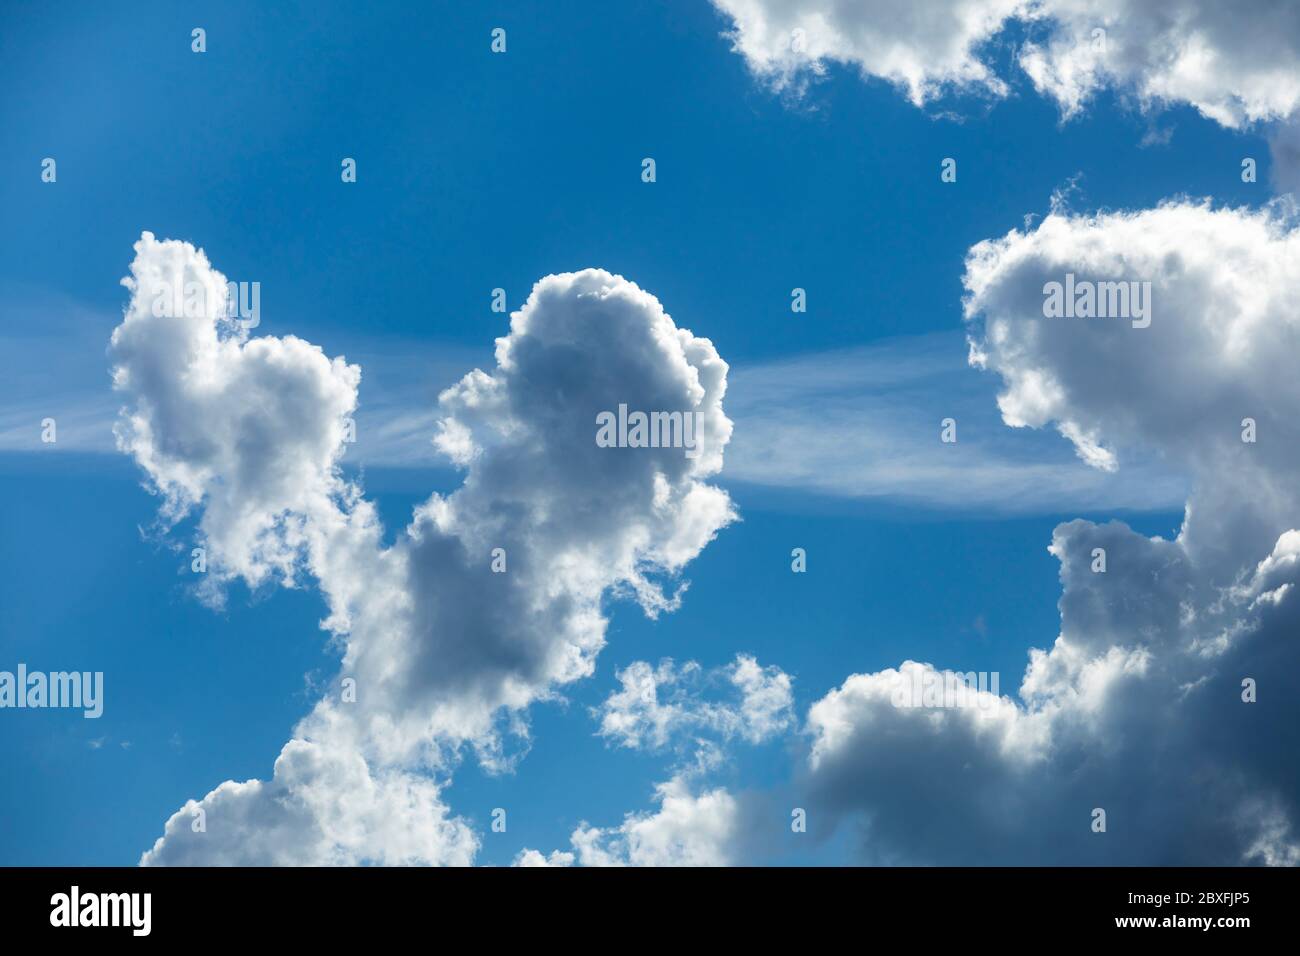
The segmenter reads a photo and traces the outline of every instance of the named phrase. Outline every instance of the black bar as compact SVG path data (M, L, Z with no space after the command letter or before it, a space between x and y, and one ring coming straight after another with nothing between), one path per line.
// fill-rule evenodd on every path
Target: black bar
M336 945L351 940L373 944L391 935L414 934L434 949L456 947L457 929L483 935L482 946L516 938L540 945L594 933L592 944L621 932L626 938L698 927L695 937L733 941L742 936L820 937L831 931L855 933L865 948L874 934L959 943L978 931L990 942L1024 930L1057 934L1042 941L1103 937L1186 941L1195 936L1225 944L1262 932L1271 936L1292 930L1300 876L1295 869L1049 868L773 868L628 870L414 869L268 869L0 868L0 916L6 941L77 934L79 941L245 942L269 937ZM87 894L149 894L149 935L136 936L126 909L117 927L52 926L56 894L68 895L74 885L84 907ZM1119 925L1119 921L1151 918L1149 925Z

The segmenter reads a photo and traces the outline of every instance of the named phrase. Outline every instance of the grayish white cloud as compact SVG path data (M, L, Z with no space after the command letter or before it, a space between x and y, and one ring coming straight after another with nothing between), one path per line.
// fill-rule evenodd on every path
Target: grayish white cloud
M1114 89L1143 107L1186 103L1226 127L1237 128L1256 121L1284 119L1300 108L1300 8L1286 0L1258 0L1228 4L1207 0L945 0L864 3L847 0L714 0L715 6L732 20L730 39L755 73L778 90L798 93L835 62L897 85L919 107L952 90L1004 97L1012 78L996 76L987 47L1014 26L1026 28L1029 38L1018 49L1015 60L1036 89L1056 101L1065 117L1076 115L1100 89Z
M1300 122L1293 121L1278 124L1270 137L1271 167L1274 188L1280 193L1288 193L1300 195Z
M1084 216L1057 207L1033 231L1016 231L973 247L966 262L967 314L973 325L971 363L998 372L1005 386L997 401L1007 425L1039 427L1051 423L1073 441L1084 461L1121 461L1135 449L1152 450L1195 481L1190 506L1197 520L1184 530L1189 548L1231 550L1233 564L1257 560L1294 521L1297 496L1288 477L1300 463L1295 436L1300 384L1292 373L1300 341L1300 319L1292 305L1300 291L1296 267L1300 245L1291 208L1282 202L1260 210L1213 209L1208 203L1172 202L1152 210ZM1044 285L1069 273L1081 281L1151 281L1152 315L1150 328L1134 328L1124 319L1045 319L1042 308ZM1244 418L1255 419L1260 440L1252 445L1241 441Z
M1284 0L1224 4L1209 0L1047 0L1035 6L1035 14L1049 21L1050 31L1045 42L1028 44L1020 51L1019 63L1039 90L1053 97L1067 116L1076 113L1099 89L1112 88L1135 97L1142 107L1186 103L1225 127L1238 128L1251 122L1286 118L1300 106L1300 8ZM1093 38L1097 29L1105 30L1104 45Z
M724 866L736 862L743 848L740 838L742 813L737 799L723 787L694 793L684 776L675 776L655 788L655 798L659 806L655 812L629 813L618 827L599 828L583 823L571 835L572 851L554 851L545 857L538 851L526 848L516 857L515 865L526 866L550 865L613 866Z
M1300 463L1300 397L1294 371L1300 350L1300 319L1292 305L1299 290L1300 234L1287 208L1216 210L1206 204L1171 203L1154 210L1083 217L1058 208L1036 228L979 244L968 255L966 278L973 361L1002 377L1001 411L1011 426L1055 425L1098 465L1112 455L1122 471L1130 448L1152 448L1193 478L1184 525L1177 539L1147 538L1121 523L1067 522L1056 529L1050 549L1061 563L1061 631L1048 650L1032 649L1018 699L987 700L987 707L910 709L893 706L892 688L923 663L852 676L809 710L811 749L803 783L822 832L857 825L865 858L882 863L1282 863L1300 860L1300 784L1290 738L1300 714L1297 646L1300 498L1292 480ZM1051 319L1042 315L1043 286L1069 269L1081 279L1141 279L1153 282L1153 323L1143 330L1113 319ZM1243 417L1258 421L1257 442L1242 442ZM1091 831L1094 808L1107 811L1107 833ZM1243 703L1243 680L1257 681L1258 702Z
M361 370L297 338L250 337L212 311L194 317L159 316L151 306L156 285L197 283L215 293L226 281L194 247L145 234L135 248L129 308L112 341L113 380L125 399L119 441L145 469L170 521L197 509L214 592L236 577L248 583L315 581L330 606L325 626L343 654L339 681L295 730L268 782L227 783L177 812L143 862L467 862L477 837L440 802L440 787L466 745L489 770L509 765L506 737L527 738L527 707L589 673L606 637L602 600L610 594L635 598L650 616L677 606L681 570L734 515L726 494L705 481L719 470L732 425L721 410L727 368L708 341L676 327L654 298L624 279L595 269L542 279L497 345L494 369L473 371L439 397L442 435L454 434L465 481L454 494L429 496L392 546L386 546L373 506L339 472L346 420L356 406ZM595 442L596 414L622 403L632 408L695 411L702 416L701 454L688 459L680 448L599 448ZM417 838L405 843L385 835L418 818ZM506 572L491 570L497 548L505 550ZM207 814L203 833L191 827L196 808Z
M623 747L654 749L666 747L677 735L710 735L724 741L736 738L757 744L787 730L793 724L792 678L775 666L762 667L752 655L738 654L731 664L707 675L694 661L677 666L671 659L663 659L656 668L643 661L635 661L616 674L622 689L611 694L593 713L600 718L599 734ZM705 694L719 683L730 689L729 700L710 700Z
M1008 17L1030 6L1022 0L950 0L928 3L894 0L881 3L856 3L851 0L713 0L716 7L735 23L729 35L736 51L743 55L754 72L779 90L800 93L809 80L825 73L827 63L847 64L902 87L909 100L919 106L940 94L945 87L971 87L1002 96L1007 88L978 55L978 48L1001 30Z
M745 835L756 830L748 800L739 798L722 786L704 787L699 782L725 762L727 749L738 741L758 745L794 730L792 678L777 667L760 665L752 655L738 654L731 664L707 673L694 661L678 665L666 658L655 668L643 661L634 662L616 674L621 687L592 712L600 719L599 734L623 747L656 751L687 742L694 746L694 761L678 766L669 779L654 788L658 810L629 813L617 827L598 827L582 821L570 836L571 850L543 854L527 847L514 858L517 866L724 866L742 859L748 841Z

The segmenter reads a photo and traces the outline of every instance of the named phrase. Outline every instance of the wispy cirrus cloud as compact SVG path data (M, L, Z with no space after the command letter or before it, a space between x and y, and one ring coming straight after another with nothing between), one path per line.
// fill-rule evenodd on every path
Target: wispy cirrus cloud
M1103 475L1075 460L1068 443L1051 434L1012 433L999 421L994 404L997 381L968 367L962 333L954 332L888 339L846 349L732 366L727 397L736 427L722 476L725 481L817 494L833 504L836 499L894 501L937 510L966 511L981 509L1020 514L1079 509L1157 510L1179 507L1186 494L1185 482L1155 461L1134 460L1118 475ZM75 302L28 295L31 315L0 333L3 374L0 382L0 452L48 450L108 454L115 452L113 426L121 403L102 368L108 317ZM437 397L469 367L483 363L489 353L444 343L337 333L329 336L335 351L363 369L364 384L353 412L355 442L345 445L339 460L346 467L417 469L446 468L447 460L433 444L441 416ZM40 444L40 421L53 416L59 425L57 445ZM958 442L939 442L940 420L956 418ZM274 328L274 315L258 331Z
M990 510L1003 513L1059 512L1063 510L1150 510L1180 508L1187 490L1185 479L1153 459L1137 456L1118 474L1101 473L1079 460L1070 444L1048 431L1008 430L996 411L997 379L968 366L968 347L959 332L887 340L852 349L806 355L760 365L734 367L727 400L736 425L725 474L730 481L817 492L827 496L902 502L945 510ZM942 420L955 419L956 442L941 442Z
M110 383L104 368L105 341L114 319L66 296L8 285L0 290L4 310L0 328L0 451L70 451L108 453L114 449L112 426L116 406L111 396ZM42 443L42 420L49 418L56 422L56 442Z

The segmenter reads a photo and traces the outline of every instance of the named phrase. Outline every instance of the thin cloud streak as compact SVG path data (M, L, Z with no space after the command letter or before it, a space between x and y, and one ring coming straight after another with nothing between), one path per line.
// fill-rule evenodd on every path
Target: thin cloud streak
M854 348L732 367L727 400L736 425L722 481L813 493L828 499L877 500L940 510L987 510L1007 514L1054 513L1064 510L1178 511L1187 495L1186 481L1149 460L1123 459L1118 474L1108 475L1085 466L1055 432L1007 428L996 412L997 379L968 367L963 333L949 332L885 340ZM20 324L0 339L0 352L36 356L36 360L8 366L0 391L0 452L116 453L112 428L120 405L107 380L94 385L103 359L102 329L110 320L85 308L63 302L56 321ZM376 339L329 343L363 368L355 438L343 458L345 465L406 469L440 468L449 464L434 447L438 394L467 368L485 365L491 356L452 344ZM58 421L58 443L41 444L41 420L48 416ZM956 418L958 442L939 442L941 420ZM54 378L33 369L68 369Z
M946 510L984 509L1016 514L1082 510L1180 510L1187 493L1186 480L1146 458L1123 458L1117 474L1104 474L1078 460L1068 442L1047 430L1009 429L999 418L996 402L997 380L966 365L967 346L961 333L940 333L882 341L853 349L811 354L788 360L733 369L729 380L728 407L736 426L724 473L727 480L789 489L800 488L835 497L890 500ZM939 438L944 418L956 419L957 442L944 444Z

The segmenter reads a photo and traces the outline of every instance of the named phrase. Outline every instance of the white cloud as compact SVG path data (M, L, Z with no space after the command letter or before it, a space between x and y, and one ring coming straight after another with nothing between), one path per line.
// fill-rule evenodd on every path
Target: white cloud
M1028 31L1029 39L1018 49L1018 64L1038 91L1053 98L1067 118L1079 112L1100 89L1112 88L1135 99L1141 107L1186 103L1225 126L1236 128L1255 121L1287 118L1300 106L1300 8L1283 0L1225 4L1209 0L1032 0L854 3L841 0L713 0L732 21L731 42L755 73L778 89L798 93L830 63L846 64L899 86L918 107L951 90L1001 96L1009 92L1007 78L996 76L981 45L1003 38L1014 25ZM795 30L803 30L802 48L791 47Z
M530 849L524 849L516 857L511 865L521 867L565 867L574 865L575 857L573 853L558 851L554 851L548 856L544 856L538 851Z
M663 659L656 669L643 660L634 662L615 674L623 688L610 695L599 709L592 708L600 717L599 735L618 741L619 745L632 748L666 746L672 733L684 726L709 719L709 711L701 709L693 712L681 702L663 698L680 682L699 671L698 665L690 662L677 669L671 659Z
M935 678L941 681L950 673L925 664L905 660L897 670L892 668L873 674L853 674L842 685L811 705L806 730L814 737L809 762L814 770L843 756L846 750L856 746L858 733L871 733L873 727L893 733L900 727L912 726L914 733L964 737L985 747L993 754L1029 763L1042 759L1044 735L1033 719L1024 719L1010 699L997 696L986 690L974 690L967 706L942 708L898 707L899 695L910 698L919 681Z
M254 337L225 325L214 310L197 317L156 316L150 305L158 282L198 283L216 302L225 280L194 247L143 236L132 269L132 304L113 338L114 381L127 400L120 437L162 495L167 519L197 508L215 591L236 576L252 584L314 578L330 606L326 626L344 653L340 676L355 681L355 702L336 684L295 730L269 782L225 783L204 798L207 832L193 833L180 812L145 862L222 860L465 862L474 839L439 801L438 787L466 743L490 769L509 765L504 734L527 737L526 707L589 673L606 638L601 601L609 593L634 597L651 616L676 606L679 572L734 515L727 495L705 481L719 470L732 425L721 410L727 368L709 342L675 326L654 298L622 278L594 270L543 278L497 344L495 368L473 371L439 398L444 432L454 434L466 478L456 493L429 496L389 547L371 504L339 472L345 418L356 405L360 370L297 338ZM595 443L596 413L622 404L632 408L696 411L703 417L700 455L691 459L675 448L599 448ZM403 821L407 812L426 820L427 837L389 843L379 820ZM506 573L491 570L496 547L506 552Z
M751 655L739 654L731 664L708 675L693 661L678 666L670 659L663 659L656 668L643 661L634 662L616 674L622 688L609 696L593 713L600 718L599 734L627 748L663 749L677 735L700 735L712 735L724 741L739 737L756 745L789 729L793 724L791 677L774 666L763 667ZM724 682L730 685L737 700L726 702L705 699L705 684Z
M554 851L545 859L538 851L525 849L515 860L518 865L571 865L574 861L583 866L724 866L735 862L738 844L740 808L735 798L722 787L695 794L681 776L656 786L657 812L627 814L621 826L602 829L582 824L571 834L572 852Z
M1291 373L1300 339L1300 318L1293 307L1300 285L1294 265L1300 253L1300 235L1287 207L1279 205L1259 210L1214 209L1206 203L1170 202L1152 210L1085 216L1057 208L1034 229L979 243L969 253L965 278L973 363L999 373L1005 386L997 401L1007 425L1038 427L1052 423L1078 446L1081 458L1095 458L1100 442L1122 463L1134 448L1155 452L1176 468L1192 476L1197 487L1188 506L1198 515L1185 531L1188 547L1233 548L1235 562L1253 561L1296 521L1300 495L1284 477L1300 465L1294 409L1300 408L1300 381ZM1152 318L1149 328L1133 328L1128 320L1044 318L1043 286L1069 273L1079 281L1150 281ZM1256 420L1259 442L1242 443L1244 418Z
M1049 650L1032 649L1017 700L953 709L893 707L889 691L918 664L851 677L810 709L811 751L804 785L824 828L849 819L861 827L863 853L875 862L1020 863L1285 863L1300 854L1300 795L1292 771L1290 732L1300 714L1296 643L1300 497L1292 479L1300 462L1300 396L1294 373L1300 330L1296 310L1300 234L1283 209L1215 210L1205 204L1171 203L1154 210L1084 217L1056 209L1038 228L976 245L968 257L966 279L973 360L1000 375L1006 388L998 403L1009 425L1054 425L1090 454L1099 446L1113 449L1122 472L1127 450L1139 445L1159 453L1193 478L1185 521L1178 539L1148 538L1117 522L1071 521L1056 528L1050 550L1061 563L1061 631ZM1150 280L1154 313L1148 329L1111 319L1052 319L1042 315L1043 285L1069 270L1081 278ZM1242 442L1240 419L1258 420L1258 442ZM1092 833L1093 808L1107 810L1108 831ZM1259 703L1241 699L1247 677L1259 683Z
M978 55L977 48L1000 31L1007 18L1030 5L1022 0L948 0L926 3L897 0L870 4L828 0L714 0L715 5L735 23L729 35L735 50L744 56L752 70L776 88L799 93L810 79L824 74L827 63L850 64L866 75L882 78L903 88L909 100L919 106L939 95L945 87L975 88L1001 96L1007 88Z
M936 509L1007 513L1058 512L1072 508L1148 510L1180 508L1188 489L1184 477L1153 456L1131 457L1125 471L1106 475L1079 462L1060 438L1007 431L996 414L993 383L967 366L959 332L887 340L859 348L798 356L758 365L736 367L729 377L728 411L737 423L735 439L728 449L726 479L773 488L797 489L839 498L885 500ZM957 423L957 443L941 443L942 419L952 417Z
M375 772L358 753L298 739L288 742L276 762L272 781L224 782L199 801L190 800L167 821L163 834L142 858L141 865L279 866L472 864L480 840L464 821L450 816L436 784L425 777L395 769Z
M753 833L761 827L744 803L724 787L694 790L694 783L726 760L725 745L739 739L755 745L775 738L794 728L792 679L777 667L760 665L753 656L739 653L729 665L705 672L695 661L678 665L666 658L655 667L638 660L616 674L621 687L592 712L600 718L599 734L625 747L655 751L684 740L694 745L694 759L654 788L658 810L627 814L620 826L600 828L582 822L571 834L572 851L554 851L547 857L533 849L525 849L515 858L515 866L573 865L592 866L720 866L739 862ZM708 697L717 687L731 699L715 700Z
M1133 94L1142 105L1186 103L1223 125L1234 129L1251 122L1284 118L1300 107L1300 7L1272 0L1227 5L1209 0L1045 0L1039 11L1051 20L1052 30L1046 42L1028 44L1020 52L1020 64L1040 91L1053 97L1067 116L1076 112L1100 89L1109 87ZM1105 30L1104 47L1094 40L1094 30Z
M791 677L775 666L764 667L752 656L741 654L728 669L728 677L742 695L737 723L740 736L750 743L758 743L782 733L792 725L792 702Z
M775 738L794 728L792 678L775 666L761 666L753 656L739 653L730 665L705 672L695 661L679 665L666 658L655 667L638 660L616 674L622 687L592 711L600 720L599 734L623 747L655 751L685 740L694 746L694 759L655 787L656 811L627 814L620 826L601 828L582 822L571 835L572 852L553 851L548 858L529 848L517 855L514 865L651 866L721 866L737 862L757 827L747 807L724 787L693 791L694 781L717 768L726 760L725 745L738 739L755 745ZM706 698L716 687L727 693L728 701Z
M136 459L164 499L163 516L175 521L201 503L200 537L214 558L211 572L218 581L235 575L255 586L275 577L292 583L305 544L305 523L336 515L336 499L345 491L337 472L346 420L355 408L360 370L295 337L250 336L240 325L224 321L226 280L193 245L173 241L159 242L147 231L137 243L130 276L122 282L133 294L122 323L112 333L113 386L134 402L122 415L117 430L118 446ZM154 308L160 291L170 303L170 290L202 289L202 316L189 317L169 307Z

